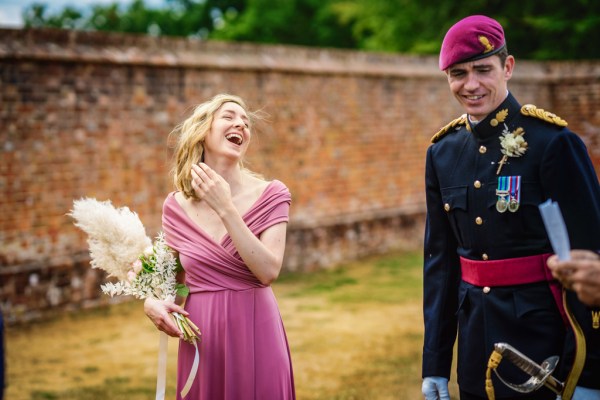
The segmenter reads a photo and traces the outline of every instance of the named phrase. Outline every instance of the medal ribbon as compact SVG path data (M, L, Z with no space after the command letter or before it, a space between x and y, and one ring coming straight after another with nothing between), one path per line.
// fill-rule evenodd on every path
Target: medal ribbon
M502 193L508 193L509 191L509 178L511 177L505 176L499 176L498 179L498 188L497 192Z
M508 177L510 181L508 189L510 194L510 200L514 200L518 203L520 203L520 192L521 176L511 176L509 177Z
M506 211L508 207L509 198L509 191L508 189L509 185L508 178L510 177L504 176L498 176L498 184L496 192L497 198L496 208L498 212L502 213Z

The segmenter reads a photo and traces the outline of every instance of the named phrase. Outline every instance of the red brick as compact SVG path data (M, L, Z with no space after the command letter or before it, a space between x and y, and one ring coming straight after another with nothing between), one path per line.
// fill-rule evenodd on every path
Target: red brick
M244 97L252 108L269 113L269 119L258 124L248 156L249 166L267 177L286 182L293 197L284 269L309 271L331 266L349 259L409 246L420 247L424 212L424 158L431 136L442 126L462 113L449 91L445 77L437 68L437 58L325 49L201 41L89 32L0 29L0 303L7 306L8 320L25 319L42 309L72 304L86 306L99 298L99 284L106 278L99 270L90 271L86 239L66 215L75 199L86 196L112 200L116 206L128 206L140 215L151 237L159 231L161 207L165 195L171 191L169 133L200 102L222 91ZM586 142L595 165L600 171L600 62L535 62L519 61L509 87L523 103L531 103L564 117ZM46 297L49 290L58 296Z

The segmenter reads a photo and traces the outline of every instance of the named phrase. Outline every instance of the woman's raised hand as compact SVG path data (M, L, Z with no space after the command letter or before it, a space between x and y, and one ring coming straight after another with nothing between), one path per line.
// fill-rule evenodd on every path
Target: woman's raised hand
M208 205L220 215L228 207L233 206L230 187L226 180L207 165L201 162L199 165L193 165L191 173L192 175L192 185L199 198L207 202Z

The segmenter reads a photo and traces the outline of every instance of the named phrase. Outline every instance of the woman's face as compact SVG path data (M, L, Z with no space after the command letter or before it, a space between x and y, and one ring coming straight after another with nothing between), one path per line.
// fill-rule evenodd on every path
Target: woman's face
M204 158L206 162L213 157L223 157L236 159L238 161L242 158L246 151L250 142L251 134L249 127L249 119L245 110L239 104L232 102L226 102L214 114L210 130L207 135L204 142Z

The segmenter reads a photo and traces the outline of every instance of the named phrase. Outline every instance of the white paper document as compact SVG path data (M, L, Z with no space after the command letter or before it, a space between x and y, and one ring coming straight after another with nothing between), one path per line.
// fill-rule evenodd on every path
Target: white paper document
M567 229L558 204L549 199L538 206L548 235L555 254L558 255L559 260L565 261L570 259L570 243Z

